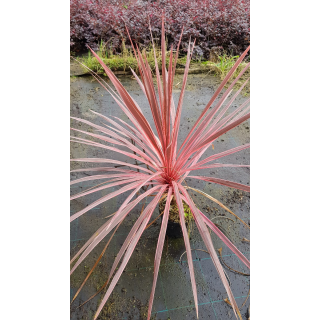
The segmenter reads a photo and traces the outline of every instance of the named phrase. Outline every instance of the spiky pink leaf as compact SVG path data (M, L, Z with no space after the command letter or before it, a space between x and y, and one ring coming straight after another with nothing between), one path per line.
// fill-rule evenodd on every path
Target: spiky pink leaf
M72 128L70 129L72 130L83 133L104 141L107 142L125 147L139 154L142 158L146 158L148 161L152 162L152 161L149 156L136 147L130 142L123 138L117 135L112 131L108 130L110 132L106 132L106 133L114 136L118 139L117 140L100 135L91 133L76 129ZM93 143L93 142L94 141L81 139L81 140ZM118 152L119 148L118 150L109 149ZM143 147L145 147L144 144ZM80 138L75 138L78 139Z
M231 181L221 179L217 178L208 177L200 176L189 176L187 177L192 178L206 181L210 182L215 183L233 188L234 188L248 192L250 192L250 188L249 186L238 183Z
M141 127L146 136L150 142L154 147L160 151L153 132L148 122L143 115L139 110L131 97L120 82L115 76L111 70L107 67L96 53L90 48L89 48L94 56L99 62L114 85L125 104Z
M150 144L142 133L140 133L140 131L131 126L127 123L121 119L117 117L113 117L119 121L132 131L137 137L138 138L143 142L147 149L150 148L154 154L158 157L158 161L162 161L163 159L156 149Z
M235 253L240 260L250 269L250 262L234 245L213 222L209 219L199 210L198 210L202 217L203 217L204 221L211 230L226 244L231 251Z
M155 257L154 266L154 275L152 288L149 301L148 314L148 320L150 320L152 309L157 280L160 264L163 248L167 227L168 220L169 216L170 205L172 193L172 187L169 187L165 209L163 214L163 218L161 228L159 235L158 240Z
M216 252L213 246L212 242L211 237L205 224L203 220L193 202L187 192L180 183L178 186L191 210L197 226L206 246L212 260L216 268L224 286L226 290L236 317L240 315L241 318L240 312L238 308L227 279Z
M250 45L243 53L236 62L234 66L231 68L229 72L216 91L205 108L202 112L195 124L193 126L191 130L181 146L180 151L182 148L188 140L195 129L205 114L217 97L231 77L234 72L245 57L248 52L250 48Z
M246 106L250 101L250 99L247 99L242 105L227 116L223 118L216 124L211 128L209 129L204 137L202 137L201 141L202 141L206 140L209 136L217 132L227 124L233 123L234 122L243 117L248 111L250 106L246 107Z
M250 167L250 165L232 164L226 164L217 163L213 164L204 166L195 166L191 168L189 168L183 171L190 171L199 170L211 168L229 167Z
M97 200L92 203L83 209L74 214L70 217L70 221L72 222L73 221L82 215L98 205L104 202L125 192L136 188L140 183L141 182L134 182L124 187L105 196L104 196Z
M147 165L151 166L152 168L156 169L156 167L150 162L145 159L144 158L145 155L141 152L142 156L137 156L133 153L130 153L117 148L102 144L90 141L90 140L79 138L75 138L78 140L73 140L71 139L70 141L74 142L91 146L93 146L109 150L122 154L126 155L129 158L131 158L142 162ZM140 149L139 152L140 154Z
M200 166L206 163L229 155L243 150L250 147L250 144L244 144L246 145L239 146L222 152L211 156L203 160L196 164ZM190 169L194 167L192 166L191 166Z
M70 197L70 200L72 200L85 196L89 194L103 190L116 186L123 184L127 184L134 181L141 179L139 178L130 178L132 179L128 179L112 183L97 188L91 189L91 190L78 193Z
M82 254L71 270L70 273L71 275L74 271L81 263L103 238L107 236L116 225L121 222L130 211L143 199L149 195L153 192L162 186L155 186L141 195L136 199L129 204L121 211L118 210L114 215L113 218L109 219L95 234L79 251L76 255L72 260L72 263L82 252Z
M109 174L97 175L89 176L73 180L70 183L70 185L72 185L83 182L88 181L104 179L115 178L119 178L124 179L130 177L134 177L133 174L119 173L121 174ZM138 179L142 179L149 175L144 174L140 174L137 172L138 173L134 176L138 177Z
M70 171L71 173L76 172L82 172L95 171L108 172L113 171L118 172L122 172L134 174L138 172L136 171L127 169L123 169L114 167L94 167L90 168L85 168L75 169Z
M154 209L167 186L163 186L158 194L152 202L146 208L143 213L143 219L138 231L134 235L128 247L123 259L122 263L111 282L109 287L104 297L101 302L97 311L94 317L94 320L97 319L98 316L110 295L114 288L121 275L129 260L134 250L136 245L140 238L152 214Z
M70 161L84 162L93 163L112 163L126 166L138 169L152 174L155 173L150 170L143 167L128 163L112 159L98 158L78 158L76 159L71 159Z
M186 249L188 263L191 281L194 299L197 317L198 319L198 302L196 285L194 272L192 256L188 233L186 228L184 215L184 211L177 183L173 181L172 183L175 196L179 211L180 222L183 233L184 240Z
M91 112L106 120L110 123L116 127L111 129L131 139L145 151L152 158L155 163L159 164L159 162L158 158L156 158L155 154L157 154L155 150L152 151L152 148L149 148L150 146L139 132L130 126L121 119L116 118L127 126L129 129L135 133L134 135L122 126L113 120L105 116L91 110Z
M210 136L204 141L195 146L194 147L194 148L187 153L184 157L185 158L189 157L191 154L196 152L200 149L211 143L217 138L227 132L240 124L250 118L250 113L247 114L237 120L234 121L229 124L223 128L218 131L214 133Z

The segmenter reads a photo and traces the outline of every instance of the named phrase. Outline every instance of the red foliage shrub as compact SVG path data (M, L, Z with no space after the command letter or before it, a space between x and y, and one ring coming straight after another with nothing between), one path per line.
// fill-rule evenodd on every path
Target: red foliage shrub
M165 10L166 24L166 34L169 46L177 42L183 25L184 31L182 42L182 49L186 51L190 36L197 39L195 51L198 55L208 57L209 51L213 46L221 46L225 49L236 54L243 52L248 45L250 40L250 0L166 0L150 1L82 0L71 0L70 18L71 28L71 48L76 51L84 49L86 44L97 50L98 43L102 40L109 43L115 51L120 51L122 40L125 40L126 45L130 46L125 27L125 23L134 41L144 46L148 46L150 42L150 34L148 24L149 17L154 39L160 39L162 10Z

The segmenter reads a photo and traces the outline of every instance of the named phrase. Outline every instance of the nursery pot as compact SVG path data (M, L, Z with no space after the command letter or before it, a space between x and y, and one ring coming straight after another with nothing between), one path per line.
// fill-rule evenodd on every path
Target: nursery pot
M171 201L169 213L168 223L167 226L166 235L171 238L177 239L178 238L182 238L183 236L182 228L181 227L179 214L178 207L176 203L175 199L174 197ZM163 213L165 208L166 202L166 198L159 203L159 209L161 214L162 212L161 220L162 222L163 217ZM190 210L188 206L187 206L185 202L183 202L184 209L185 211ZM185 217L185 224L188 229L188 218Z

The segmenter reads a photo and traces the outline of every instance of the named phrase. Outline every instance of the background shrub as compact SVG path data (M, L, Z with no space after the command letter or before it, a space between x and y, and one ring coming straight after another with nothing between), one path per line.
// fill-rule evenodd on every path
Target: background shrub
M86 50L86 43L96 51L102 40L114 53L122 51L122 40L128 48L130 44L125 28L126 23L133 40L143 47L148 47L150 43L150 34L148 24L148 17L150 20L153 36L156 40L160 40L161 30L161 20L162 10L165 10L166 23L165 27L168 45L176 44L180 36L182 26L184 26L181 48L186 51L190 36L197 39L196 43L195 52L198 56L209 57L210 48L219 46L233 54L243 52L250 42L250 0L166 0L149 1L84 0L71 0L70 16L71 28L71 50L77 52Z

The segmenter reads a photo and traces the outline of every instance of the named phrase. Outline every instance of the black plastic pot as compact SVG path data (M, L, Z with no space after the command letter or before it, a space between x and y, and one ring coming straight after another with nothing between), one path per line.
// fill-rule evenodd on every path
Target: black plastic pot
M182 238L183 236L183 235L182 229L180 223L175 222L168 220L167 230L166 231L166 235L171 238Z
M176 239L178 238L182 238L183 236L182 228L181 227L180 222L177 222L170 220L170 212L169 214L169 218L167 226L166 235L170 238ZM159 206L159 209L161 213L161 209L164 210L164 204L163 206ZM163 214L161 217L161 222L163 218ZM187 222L186 224L186 228L188 226Z
M169 218L167 226L166 235L167 236L170 238L176 239L184 237L183 236L183 234L181 226L179 222L177 222L171 221ZM161 216L161 221L162 223L163 216ZM188 227L188 225L186 222L186 227Z

